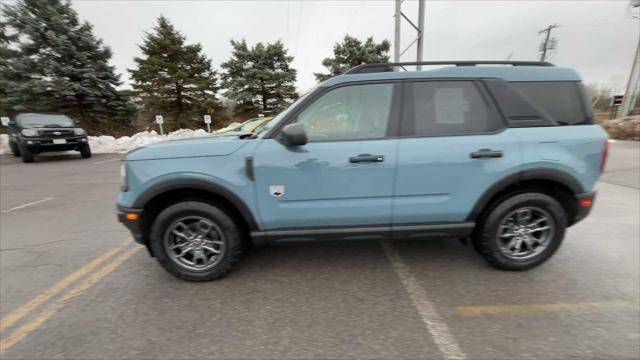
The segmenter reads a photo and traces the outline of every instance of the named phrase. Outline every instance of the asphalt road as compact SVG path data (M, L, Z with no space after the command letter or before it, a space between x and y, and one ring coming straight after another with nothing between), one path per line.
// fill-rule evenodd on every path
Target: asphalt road
M489 267L472 249L452 240L384 243L364 242L282 245L248 253L234 272L218 282L190 283L171 278L141 247L133 244L124 228L115 220L114 204L120 184L117 155L99 155L87 160L74 156L49 156L29 165L9 156L0 156L0 344L2 359L223 358L336 358L601 359L636 359L640 357L640 142L612 142L608 170L597 187L599 192L593 215L571 229L558 253L544 265L528 272L504 272Z

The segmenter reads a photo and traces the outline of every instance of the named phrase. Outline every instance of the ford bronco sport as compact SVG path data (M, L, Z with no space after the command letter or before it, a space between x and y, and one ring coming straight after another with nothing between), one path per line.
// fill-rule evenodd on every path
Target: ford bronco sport
M475 249L494 267L509 270L526 270L541 264L553 255L562 242L566 228L583 219L593 206L595 186L607 158L607 134L592 121L593 116L577 72L539 62L430 62L423 65L451 65L425 71L387 71L394 67L416 63L362 65L324 82L291 105L252 137L239 138L225 137L169 141L133 150L123 157L124 184L118 200L118 216L139 243L144 244L166 270L184 280L203 281L221 277L237 262L249 241L255 244L316 240L470 238Z
M13 155L17 157L21 156L24 163L29 163L34 161L34 155L44 152L78 150L83 158L87 158L91 157L91 151L87 139L86 132L70 118L62 114L38 113L23 113L17 115L14 120L7 123L9 136L9 146Z

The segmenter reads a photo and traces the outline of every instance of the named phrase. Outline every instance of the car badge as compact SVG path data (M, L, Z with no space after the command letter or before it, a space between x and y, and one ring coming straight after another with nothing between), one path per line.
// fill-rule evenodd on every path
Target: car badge
M277 185L275 186L270 186L269 189L271 195L278 198L284 195L285 193L285 187L282 185Z

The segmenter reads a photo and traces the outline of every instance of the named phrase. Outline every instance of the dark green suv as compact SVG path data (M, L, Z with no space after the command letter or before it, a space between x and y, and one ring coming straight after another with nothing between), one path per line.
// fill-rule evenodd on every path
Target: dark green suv
M16 115L15 120L8 122L9 146L15 157L22 156L23 162L29 163L34 161L34 155L44 152L76 150L80 152L83 158L87 158L91 157L91 151L88 142L86 132L68 116L62 114L42 113L24 113Z

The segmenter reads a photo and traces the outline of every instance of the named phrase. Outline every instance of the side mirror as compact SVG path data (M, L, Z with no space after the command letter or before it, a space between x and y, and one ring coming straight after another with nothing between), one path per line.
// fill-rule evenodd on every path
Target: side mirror
M282 130L280 136L282 143L286 146L301 146L307 144L308 139L303 125L298 123L294 123L285 126Z
M11 122L9 117L0 117L0 119L2 126L7 126L11 125Z

